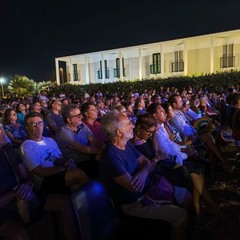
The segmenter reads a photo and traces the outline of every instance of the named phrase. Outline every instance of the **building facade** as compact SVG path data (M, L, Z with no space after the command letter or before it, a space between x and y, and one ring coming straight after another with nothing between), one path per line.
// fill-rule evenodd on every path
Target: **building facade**
M206 74L232 70L240 70L240 30L229 31L217 33L167 41L108 50L55 58L56 78L58 84L68 83L75 84L104 83L115 82L120 80L124 81L157 78L164 78L174 76L185 76Z

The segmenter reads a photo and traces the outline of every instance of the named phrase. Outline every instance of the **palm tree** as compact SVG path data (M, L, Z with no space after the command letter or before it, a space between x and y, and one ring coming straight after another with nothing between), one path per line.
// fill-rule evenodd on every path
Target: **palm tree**
M34 81L25 76L15 75L11 80L8 87L9 92L17 97L23 97L25 96L34 94Z
M47 91L50 86L51 88L52 82L50 81L43 81L41 82L35 83L35 94L38 94L41 90L45 90Z

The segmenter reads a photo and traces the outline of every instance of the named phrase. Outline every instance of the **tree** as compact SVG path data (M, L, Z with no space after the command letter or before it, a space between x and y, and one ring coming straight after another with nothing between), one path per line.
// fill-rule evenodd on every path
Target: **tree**
M34 94L34 85L35 85L34 81L25 76L16 75L14 76L13 76L9 84L8 88L9 92L17 97L23 97L25 96Z
M48 89L52 86L52 82L50 81L43 81L41 82L35 83L35 94L38 94L41 90L45 90L48 91Z

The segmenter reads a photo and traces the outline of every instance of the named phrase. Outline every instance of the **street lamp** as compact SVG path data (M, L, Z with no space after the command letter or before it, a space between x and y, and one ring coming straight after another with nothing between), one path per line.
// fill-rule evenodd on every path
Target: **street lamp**
M4 98L4 91L3 84L5 83L5 79L2 77L1 76L0 80L2 92L2 98Z

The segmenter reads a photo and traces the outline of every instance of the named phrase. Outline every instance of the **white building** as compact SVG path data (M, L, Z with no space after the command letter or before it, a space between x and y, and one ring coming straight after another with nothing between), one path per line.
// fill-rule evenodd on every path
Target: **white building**
M222 32L212 34L166 41L134 46L123 48L94 52L76 55L55 58L56 74L57 83L60 84L67 82L73 84L104 83L119 81L156 78L164 78L172 76L193 75L198 75L226 71L233 69L240 70L240 30Z

